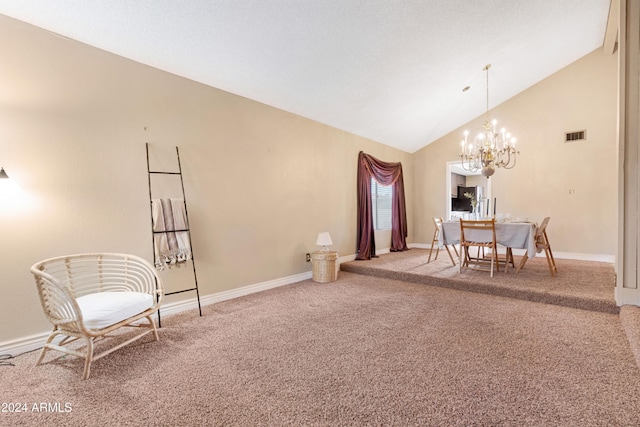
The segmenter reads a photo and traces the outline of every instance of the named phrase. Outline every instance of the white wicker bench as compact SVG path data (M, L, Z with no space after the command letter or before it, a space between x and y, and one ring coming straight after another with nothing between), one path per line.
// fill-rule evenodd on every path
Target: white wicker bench
M164 296L163 283L154 267L144 259L133 255L113 253L92 253L62 256L45 260L35 264L30 268L35 278L44 314L53 325L53 329L46 342L36 365L42 362L48 350L55 350L85 358L83 379L88 379L92 362L152 332L157 340L159 339L155 323L151 316L158 311ZM94 356L94 341L124 326L142 328L146 330L99 354ZM83 339L87 345L79 349L73 349L65 346L79 339ZM57 345L52 342L59 334L63 337ZM148 322L137 322L144 318Z

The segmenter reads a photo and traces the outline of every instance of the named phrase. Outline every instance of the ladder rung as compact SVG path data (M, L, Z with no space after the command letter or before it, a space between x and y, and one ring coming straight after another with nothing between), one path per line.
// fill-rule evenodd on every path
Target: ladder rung
M192 289L187 289L165 293L165 295L171 295L185 292L197 290L197 288L190 288Z

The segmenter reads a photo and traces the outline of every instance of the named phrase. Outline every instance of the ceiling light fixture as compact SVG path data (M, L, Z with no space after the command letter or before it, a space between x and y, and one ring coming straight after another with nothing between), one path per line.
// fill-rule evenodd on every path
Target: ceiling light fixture
M489 70L492 64L487 64L483 69L486 73L486 113L482 131L470 143L468 138L469 132L465 130L464 135L464 140L461 141L461 162L464 169L470 172L475 172L479 171L488 178L494 174L496 167L501 167L506 169L510 169L514 167L516 163L516 158L519 153L515 148L516 137L514 137L503 128L499 132L496 130L497 120L489 120Z

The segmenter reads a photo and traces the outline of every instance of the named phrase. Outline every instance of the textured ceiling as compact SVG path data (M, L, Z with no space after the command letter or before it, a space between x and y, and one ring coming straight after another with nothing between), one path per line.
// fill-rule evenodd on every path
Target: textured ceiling
M183 0L120 0L98 1L76 0L0 0L0 13L136 61L342 129L409 152L416 151L483 113L486 105L484 64L490 63L490 108L499 104L603 45L610 0Z

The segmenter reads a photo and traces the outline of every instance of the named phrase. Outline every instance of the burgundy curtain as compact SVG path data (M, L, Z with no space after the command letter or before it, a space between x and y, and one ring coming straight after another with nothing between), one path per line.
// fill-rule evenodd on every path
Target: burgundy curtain
M406 244L407 230L406 210L402 169L401 163L384 162L360 151L358 160L357 183L357 198L358 202L357 219L357 239L356 260L367 260L376 255L372 207L371 176L380 184L386 186L392 185L392 232L391 251L403 251L408 249Z

